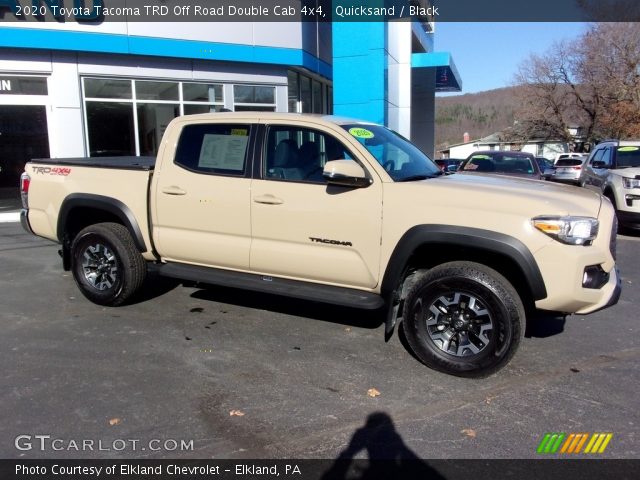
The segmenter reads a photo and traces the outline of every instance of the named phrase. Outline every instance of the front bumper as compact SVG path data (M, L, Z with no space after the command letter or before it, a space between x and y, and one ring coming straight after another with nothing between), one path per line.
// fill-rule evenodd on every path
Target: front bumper
M616 237L616 224L614 210L609 202L603 202L599 216L600 232L591 246L564 245L553 240L534 254L543 277L548 295L543 299L536 301L536 307L540 309L569 313L588 314L615 304L620 297L621 287L620 277L615 263ZM599 272L595 281L589 281L587 274L594 267L598 267Z
M595 312L617 304L620 298L622 289L622 284L618 269L616 267L610 274L609 282L605 286L607 292L610 292L608 297L605 296L603 300L600 303L578 311L574 313L581 314L586 314ZM612 284L613 288L611 289Z

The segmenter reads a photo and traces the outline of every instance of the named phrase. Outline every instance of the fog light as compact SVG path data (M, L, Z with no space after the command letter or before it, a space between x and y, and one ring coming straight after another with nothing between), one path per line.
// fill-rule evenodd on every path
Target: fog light
M590 266L586 266L584 270L582 284L583 288L594 289L600 289L608 282L609 278L609 274L602 269L600 265L594 265Z

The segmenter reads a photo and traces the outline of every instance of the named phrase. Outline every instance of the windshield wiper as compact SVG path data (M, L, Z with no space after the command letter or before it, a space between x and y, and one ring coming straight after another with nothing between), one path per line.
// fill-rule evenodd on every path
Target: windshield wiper
M410 176L397 180L399 182L415 181L428 179L437 177L443 175L443 172L435 172L434 174L428 175L424 174L420 175L416 175Z

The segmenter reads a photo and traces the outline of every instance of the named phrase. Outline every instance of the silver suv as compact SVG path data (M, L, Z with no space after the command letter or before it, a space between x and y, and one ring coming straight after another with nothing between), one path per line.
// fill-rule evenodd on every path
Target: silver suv
M558 159L554 165L554 170L550 177L550 180L583 186L581 182L581 178L587 158L586 154L578 156L574 156Z
M615 208L620 225L635 229L640 229L640 140L627 141L609 140L597 145L591 154L582 175L581 184L604 194L612 203Z

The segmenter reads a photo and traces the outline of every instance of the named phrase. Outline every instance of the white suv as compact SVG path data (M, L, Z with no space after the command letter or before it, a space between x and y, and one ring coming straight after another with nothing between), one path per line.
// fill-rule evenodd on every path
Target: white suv
M628 141L608 140L597 145L590 156L586 166L583 170L583 178L581 182L584 186L602 192L612 203L615 207L619 223L623 226L635 229L640 229L640 140Z

